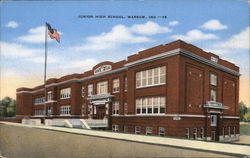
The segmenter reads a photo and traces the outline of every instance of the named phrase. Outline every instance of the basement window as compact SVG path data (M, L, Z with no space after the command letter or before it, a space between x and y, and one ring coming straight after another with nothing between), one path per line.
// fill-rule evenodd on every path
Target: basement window
M136 126L135 129L135 134L141 134L141 127L140 126Z
M146 135L152 135L153 129L152 127L146 127Z

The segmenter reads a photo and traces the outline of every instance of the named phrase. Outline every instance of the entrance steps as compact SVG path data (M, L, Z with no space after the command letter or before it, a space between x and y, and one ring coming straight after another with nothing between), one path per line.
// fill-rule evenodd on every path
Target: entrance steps
M88 129L99 128L107 128L108 126L108 120L106 119L46 119L45 121L45 125L48 126L56 126L61 127L76 128ZM24 124L28 124L30 123L26 123Z

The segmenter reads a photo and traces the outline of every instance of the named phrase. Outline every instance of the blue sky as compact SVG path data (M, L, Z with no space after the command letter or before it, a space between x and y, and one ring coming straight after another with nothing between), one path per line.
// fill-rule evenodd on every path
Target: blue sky
M156 1L150 0L146 1L39 1L9 1L1 2L1 70L2 76L6 81L3 85L13 88L5 95L10 95L17 86L34 86L43 82L44 32L44 24L46 21L59 31L61 35L61 43L51 40L48 45L49 49L48 72L48 77L59 77L71 73L81 73L90 69L96 64L102 61L117 61L125 59L129 55L136 53L141 50L180 39L193 44L203 49L219 55L223 58L233 62L241 68L242 77L249 80L249 36L249 19L248 15L249 11L249 5L247 0L191 0L187 1L181 0ZM122 19L116 18L79 18L78 15L118 15L126 17L130 15L155 16L167 16L167 18ZM1 98L6 94L2 90ZM15 84L11 83L11 76Z

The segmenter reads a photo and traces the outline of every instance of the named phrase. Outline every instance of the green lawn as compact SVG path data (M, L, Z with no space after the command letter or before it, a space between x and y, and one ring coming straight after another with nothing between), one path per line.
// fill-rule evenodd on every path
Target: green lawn
M240 134L243 135L249 135L250 137L250 123L241 123L240 126Z

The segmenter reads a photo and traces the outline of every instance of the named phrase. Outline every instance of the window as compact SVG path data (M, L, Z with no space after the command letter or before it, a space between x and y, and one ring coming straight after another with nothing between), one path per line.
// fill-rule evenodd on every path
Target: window
M197 128L194 128L193 134L193 138L196 139L197 139Z
M214 73L210 73L210 100L212 101L216 101L217 99L217 75Z
M86 92L85 93L85 88L86 87L82 86L82 97L84 97Z
M212 88L211 87L210 96L210 100L212 101L216 101L217 94L216 93L216 89Z
M89 84L88 87L88 96L90 96L94 94L93 91L93 84Z
M60 115L70 115L71 113L71 109L70 105L64 105L60 107Z
M52 115L53 113L53 107L49 106L48 108L47 106L47 115Z
M201 138L204 138L204 128L201 128Z
M136 126L135 129L135 134L141 134L141 127L140 126Z
M44 115L44 110L35 110L35 114L36 116L43 115Z
M113 104L112 111L113 111L113 115L119 115L119 101L115 101Z
M49 91L47 94L47 99L48 101L52 101L53 100L53 96L52 91Z
M146 135L152 135L153 129L152 127L146 127Z
M128 126L124 126L124 133L128 133Z
M236 127L234 126L233 129L233 133L235 137L236 135Z
M211 73L210 76L210 84L214 86L217 86L217 75L215 73Z
M98 82L97 85L97 94L107 94L108 92L108 81L104 81L102 82Z
M128 114L128 105L125 101L124 106L124 114Z
M225 128L224 126L222 130L223 134L223 138L225 138Z
M114 132L118 132L119 130L119 125L112 125L112 131Z
M165 112L166 103L165 101L165 97L159 96L155 96L157 97L145 97L137 98L136 101L136 113L139 114L164 114Z
M137 72L136 75L136 87L141 87L141 72Z
M211 126L217 126L217 115L211 115Z
M189 135L189 128L186 128L185 131L185 138L188 138L188 140L190 136Z
M228 136L231 137L231 130L229 126L228 129Z
M165 128L161 127L159 127L159 136L165 136Z
M39 97L41 98L36 98L35 100L35 104L43 104L44 102L44 97Z
M163 67L159 67L147 70L141 71L136 73L136 88L138 88L150 86L165 84L166 80L166 66L161 66Z
M113 82L113 92L115 93L120 91L120 86L119 79L114 79Z
M71 96L71 88L63 88L65 89L61 89L60 94L60 99L64 99L72 97Z
M127 77L125 77L124 82L125 86L124 84L124 90L127 91L128 85L127 81Z

